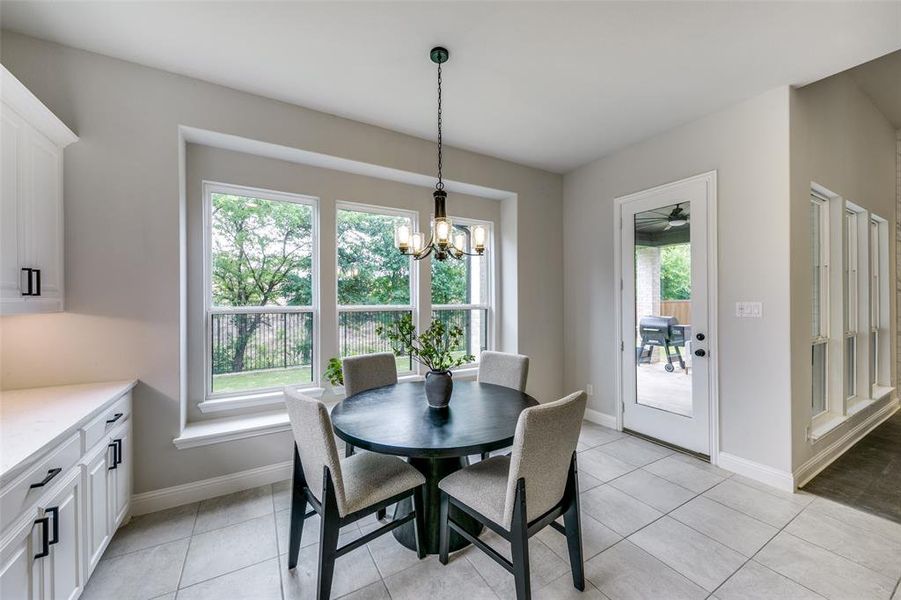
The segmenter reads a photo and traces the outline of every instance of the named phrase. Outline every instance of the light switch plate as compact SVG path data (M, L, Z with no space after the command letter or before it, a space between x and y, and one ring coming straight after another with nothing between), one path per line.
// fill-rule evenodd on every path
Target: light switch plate
M749 302L736 302L736 317L743 318L762 318L762 302Z

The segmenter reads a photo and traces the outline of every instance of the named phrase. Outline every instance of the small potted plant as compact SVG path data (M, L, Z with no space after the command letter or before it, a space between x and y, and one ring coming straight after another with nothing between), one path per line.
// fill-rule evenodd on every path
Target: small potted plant
M335 394L339 393L339 388L344 386L342 363L340 359L336 357L331 357L328 362L326 370L323 375L326 380L330 383Z
M429 327L421 333L417 334L410 315L406 315L387 326L379 325L376 329L377 334L387 339L396 355L409 355L418 362L428 368L425 380L425 389L429 406L433 408L444 408L448 406L453 388L451 369L474 361L474 356L455 351L464 335L463 330L457 326L449 327L439 319L433 319Z

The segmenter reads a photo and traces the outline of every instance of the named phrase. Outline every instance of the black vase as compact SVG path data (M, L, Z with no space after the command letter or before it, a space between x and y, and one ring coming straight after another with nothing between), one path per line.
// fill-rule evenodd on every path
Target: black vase
M436 371L428 371L425 377L425 389L428 403L431 408L441 409L447 407L450 401L453 389L452 373L449 371L440 372Z

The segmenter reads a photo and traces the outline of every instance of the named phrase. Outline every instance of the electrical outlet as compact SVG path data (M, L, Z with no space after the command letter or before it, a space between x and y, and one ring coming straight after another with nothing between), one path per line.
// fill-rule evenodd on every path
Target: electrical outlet
M586 393L588 396L592 396L593 394L593 385L591 384L587 384L586 387Z

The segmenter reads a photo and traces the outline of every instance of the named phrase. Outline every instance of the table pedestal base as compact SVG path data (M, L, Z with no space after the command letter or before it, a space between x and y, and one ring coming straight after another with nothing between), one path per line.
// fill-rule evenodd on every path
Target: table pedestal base
M440 491L437 483L446 476L466 466L466 457L453 457L451 458L410 458L409 463L422 473L426 479L424 504L425 536L425 552L429 554L439 554L440 506ZM451 518L474 536L478 536L483 528L482 524L463 513L451 507ZM416 543L414 525L412 521L392 531L399 543L415 551ZM451 529L450 534L450 551L457 551L470 543ZM412 500L408 498L399 502L395 514L404 515L412 511Z

